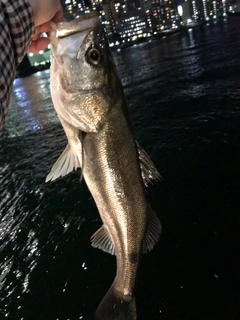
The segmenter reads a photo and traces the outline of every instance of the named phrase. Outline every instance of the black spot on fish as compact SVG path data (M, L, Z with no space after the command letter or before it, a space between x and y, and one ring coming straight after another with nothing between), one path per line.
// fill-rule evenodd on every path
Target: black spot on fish
M132 264L134 264L138 263L139 257L138 253L133 252L129 255L129 259Z

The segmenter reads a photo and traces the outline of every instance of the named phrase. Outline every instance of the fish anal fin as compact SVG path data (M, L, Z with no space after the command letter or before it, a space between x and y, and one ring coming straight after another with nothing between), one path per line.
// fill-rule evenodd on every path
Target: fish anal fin
M138 152L140 163L141 173L143 181L146 187L150 183L152 183L152 180L163 180L157 169L153 163L150 158L145 151L139 144L136 140L136 144Z
M91 238L91 243L94 248L98 248L104 251L113 255L115 255L115 248L113 243L110 237L108 232L104 226L104 225L94 233Z
M79 158L69 144L68 144L65 149L52 168L46 179L46 182L51 181L52 179L52 181L62 176L64 176L75 169L75 170L80 167L81 167L81 164Z
M145 237L143 241L143 253L147 253L152 250L155 245L158 241L160 237L162 227L159 219L156 214L149 205L148 216L147 226L146 233Z

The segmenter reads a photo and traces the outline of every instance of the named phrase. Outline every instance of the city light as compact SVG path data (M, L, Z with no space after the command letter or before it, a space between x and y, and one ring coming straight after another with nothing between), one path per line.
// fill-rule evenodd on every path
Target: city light
M78 16L95 10L99 12L100 19L106 31L109 38L111 47L117 47L133 41L142 41L142 39L158 35L162 33L166 33L176 32L176 29L180 28L185 25L188 26L201 20L209 21L211 19L216 19L219 17L225 17L227 14L226 0L186 0L179 6L177 0L164 0L162 1L152 0L92 0L87 2L80 0L65 0L64 5L64 11L66 19L70 20ZM31 61L35 64L41 63L47 53L42 51L37 56L32 54L28 55ZM240 11L240 7L232 5L228 7L230 12ZM45 60L49 61L49 57Z
M88 7L85 3L87 2L80 0L65 0L65 10L71 18L76 17L80 9L82 13L85 13L94 10L98 11L103 24L106 28L107 33L111 39L115 43L116 37L120 44L119 37L120 36L122 40L126 38L134 39L140 35L144 37L144 34L149 34L154 35L166 29L175 29L185 24L189 24L190 20L195 22L202 19L206 21L210 19L216 19L216 17L221 15L226 16L226 0L186 0L178 6L178 0L164 0L160 1L154 0L94 0L88 1Z
M183 9L181 5L179 5L177 9L178 9L178 13L181 17L183 14Z
M84 1L78 0L67 0L65 3L65 9L69 17L74 18L79 12L80 6L85 14L89 9L98 11L102 22L105 27L107 25L106 29L107 33L111 39L115 43L116 37L120 44L119 37L122 39L129 38L132 40L135 35L137 38L148 36L148 34L154 35L164 29L173 27L180 26L180 17L177 11L177 0L165 0L160 3L160 1L152 0L146 0L142 1L136 0L107 0L103 1L99 0L94 0L87 2L90 3L88 7L84 4ZM173 25L173 19L178 19L179 21Z

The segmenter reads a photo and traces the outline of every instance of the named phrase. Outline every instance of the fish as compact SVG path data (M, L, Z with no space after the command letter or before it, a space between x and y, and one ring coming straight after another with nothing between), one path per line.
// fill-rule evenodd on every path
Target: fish
M47 182L64 176L77 168L81 168L81 174L95 202L103 224L91 237L92 246L116 256L117 267L115 278L110 288L101 302L95 314L95 320L137 320L135 297L135 287L139 265L142 254L151 251L160 238L161 228L160 220L147 201L146 186L155 180L161 180L160 174L146 153L135 139L122 84L115 65L106 34L100 22L97 12L91 12L77 18L70 22L65 21L57 24L51 23L51 30L49 34L52 50L52 58L50 74L51 95L53 103L68 140L68 144L46 178Z

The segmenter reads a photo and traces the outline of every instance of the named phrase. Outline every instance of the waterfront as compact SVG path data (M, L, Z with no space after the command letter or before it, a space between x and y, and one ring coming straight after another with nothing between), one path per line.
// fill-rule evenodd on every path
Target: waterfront
M163 233L160 241L152 253L143 256L137 283L136 295L139 320L192 320L197 319L232 320L240 318L239 260L240 154L240 27L240 18L235 17L138 45L113 53L122 80L136 135L139 141L148 153L164 178L163 182L156 183L148 189L149 202L162 221ZM79 172L45 185L44 179L66 144L66 139L51 103L49 84L49 69L23 79L16 79L6 126L0 138L0 192L1 232L0 240L1 252L0 273L5 267L6 273L0 293L2 318L17 320L55 320L80 319L89 320L112 282L115 272L115 259L109 255L91 247L89 238L101 225L97 210L85 184L79 182Z

